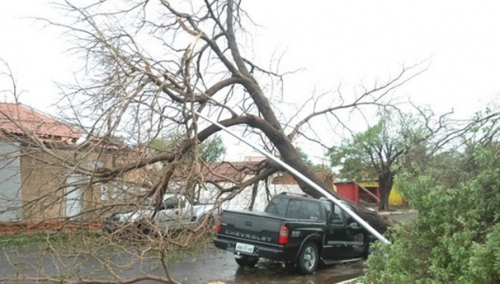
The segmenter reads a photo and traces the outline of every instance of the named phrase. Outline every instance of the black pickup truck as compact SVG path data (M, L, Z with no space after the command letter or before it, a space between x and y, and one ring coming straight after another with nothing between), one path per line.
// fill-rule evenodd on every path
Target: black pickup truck
M315 199L306 195L299 195L287 193L282 193L273 197L264 212L238 211L225 210L219 215L216 228L217 234L214 240L215 247L236 253L235 260L241 266L254 266L262 258L280 261L287 266L297 268L301 274L310 274L314 272L319 264L332 264L359 260L368 255L370 243L373 239L369 233L331 201L325 198Z

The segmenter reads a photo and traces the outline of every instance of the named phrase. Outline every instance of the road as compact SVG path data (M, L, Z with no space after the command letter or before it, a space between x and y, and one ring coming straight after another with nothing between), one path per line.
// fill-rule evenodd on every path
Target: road
M129 249L118 251L96 251L89 254L82 254L82 249L75 249L69 248L62 252L55 253L49 249L40 249L20 248L0 250L0 282L12 282L15 278L21 280L24 275L31 277L43 276L68 280L82 277L105 280L109 281L110 277L99 258L107 259L106 263L114 263L109 267L115 270L120 277L127 278L135 277L139 275L148 275L165 276L159 262L146 254L138 257L139 252ZM363 264L359 262L346 265L340 265L321 268L312 276L301 276L284 268L278 263L261 260L255 268L241 268L235 262L231 253L212 248L208 248L198 253L189 255L179 260L169 262L169 270L173 278L182 283L193 284L218 283L233 283L238 284L263 283L290 284L296 283L321 284L336 283L359 276L363 273ZM416 214L391 214L391 218L401 222L414 218ZM34 283L33 279L19 282L22 283ZM157 283L153 281L144 281L140 283Z
M175 263L171 264L172 275L177 279L183 283L235 283L239 284L254 283L274 283L278 284L293 283L306 283L310 284L329 283L336 283L362 275L363 264L359 262L343 265L332 266L321 268L313 275L309 276L301 276L282 267L281 264L261 260L255 268L241 268L235 262L232 254L225 252L214 252L211 254L206 254L192 259L188 259ZM193 274L193 267L196 267L196 273Z
M192 284L213 283L274 283L278 284L293 283L307 283L311 284L328 283L335 283L361 275L363 267L361 262L345 265L332 266L319 269L313 276L301 276L284 268L280 264L262 260L255 268L241 268L235 262L231 253L213 249L208 249L200 253L169 263L169 270L173 278L182 283ZM55 253L45 250L24 249L2 250L0 257L0 281L10 283L17 279L21 283L33 283L35 278L23 281L23 275L30 277L48 277L64 279L75 279L79 277L110 280L110 276L98 260L88 255L73 255L66 253ZM159 276L165 276L158 261L144 257L141 261L132 263L124 253L120 251L120 255L108 256L116 265L111 265L121 277L125 278L148 274ZM157 283L154 281L144 281L140 283Z

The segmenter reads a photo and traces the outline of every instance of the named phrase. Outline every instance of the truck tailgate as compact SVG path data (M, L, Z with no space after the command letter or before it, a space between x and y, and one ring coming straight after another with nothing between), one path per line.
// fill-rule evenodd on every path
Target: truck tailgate
M250 211L244 212L224 210L222 214L221 227L220 235L237 238L249 242L266 243L277 244L278 240L280 227L282 223L282 219L264 212L252 212Z

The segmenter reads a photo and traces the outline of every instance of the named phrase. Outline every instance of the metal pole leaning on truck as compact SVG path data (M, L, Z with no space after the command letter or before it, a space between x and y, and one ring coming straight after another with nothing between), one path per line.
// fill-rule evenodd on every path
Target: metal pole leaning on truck
M192 112L198 116L222 129L224 131L252 148L268 158L272 160L277 163L309 185L315 189L337 205L342 209L368 231L379 240L386 244L391 244L386 238L372 227L364 220L360 217L348 207L339 200L327 193L327 191L284 162L249 142L240 136L236 135L227 128L219 123L205 116L198 112L193 110Z

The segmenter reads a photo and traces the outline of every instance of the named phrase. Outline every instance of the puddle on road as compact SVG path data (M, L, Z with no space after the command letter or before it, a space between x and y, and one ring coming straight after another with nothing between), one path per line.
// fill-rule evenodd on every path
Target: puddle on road
M262 258L258 263L255 268L247 268L239 267L234 260L234 254L225 251L207 250L206 252L191 258L187 258L182 261L171 263L169 267L174 278L182 283L191 284L271 284L331 284L340 282L354 278L363 274L363 263L359 262L329 266L319 268L312 276L302 276L295 272L283 267L280 263L270 261Z
M354 278L363 274L363 264L360 262L349 264L330 266L318 269L313 275L307 276L302 276L295 272L283 267L278 263L262 261L254 268L248 268L238 267L235 272L233 277L224 279L226 281L213 281L207 283L214 284L266 284L270 283L277 284L330 284L337 283Z

